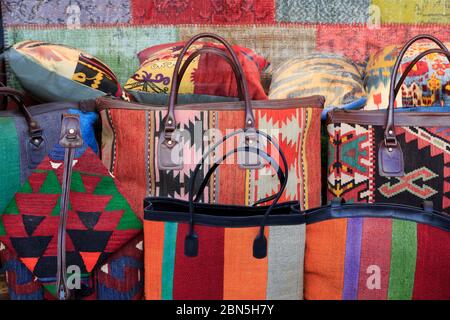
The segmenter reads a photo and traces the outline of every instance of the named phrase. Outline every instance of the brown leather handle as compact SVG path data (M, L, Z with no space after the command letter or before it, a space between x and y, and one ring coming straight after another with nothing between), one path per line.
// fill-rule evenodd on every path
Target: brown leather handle
M31 114L25 106L24 101L25 96L19 91L15 89L7 87L0 87L0 95L12 98L25 118L28 125L29 131L31 138L31 143L37 146L39 146L42 141L42 130L38 123L34 120Z
M238 70L240 80L242 84L245 104L245 128L254 128L255 121L251 105L251 101L245 76L243 69L237 57L230 44L226 40L219 36L211 33L201 33L191 38L186 44L180 53L175 66L172 79L170 96L169 99L169 106L167 115L164 124L164 128L165 136L170 140L170 134L176 129L176 121L174 113L175 103L176 89L178 81L178 76L183 58L186 53L193 43L202 38L211 38L223 44L228 54L230 54L231 58L234 62Z
M198 56L204 53L217 55L223 59L229 64L232 69L236 79L238 86L238 96L243 102L244 98L242 84L237 66L235 64L223 50L217 48L211 47L205 47L200 49L193 52L186 60L183 64L178 75L178 81L176 90L175 101L175 106L177 103L178 94L181 81L187 69L194 59Z
M3 96L3 100L1 110L6 110L8 102L8 98L10 98L15 102L18 107L19 103L23 102L25 98L24 94L21 92L17 90L7 87L1 82L0 83L0 95Z
M438 52L430 52L430 50L429 50L422 52L411 61L408 65L406 69L405 69L396 85L394 92L394 102L396 98L401 87L409 73L416 64L424 57L429 54L434 53L442 53L442 51L447 51L448 53L448 50L438 49L436 47L436 50L441 50Z
M384 134L385 142L385 147L393 147L397 146L397 140L395 135L394 124L394 105L396 93L395 92L395 80L397 79L398 71L401 62L405 54L411 45L419 40L425 39L433 42L439 46L442 50L446 51L447 49L445 45L438 39L430 35L419 35L412 38L404 45L399 54L394 65L391 75L390 89L389 93L388 116L386 122L386 126Z

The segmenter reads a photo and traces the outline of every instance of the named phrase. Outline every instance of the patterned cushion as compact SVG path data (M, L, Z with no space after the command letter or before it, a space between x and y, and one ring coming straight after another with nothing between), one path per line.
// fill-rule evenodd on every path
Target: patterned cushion
M325 107L337 107L351 103L361 98L366 96L362 81L362 77L358 67L345 57L339 55L328 53L313 53L297 58L289 59L280 66L273 74L269 95L270 99L294 98L315 95L322 95L326 97Z
M10 66L22 86L34 96L44 101L77 101L94 98L107 94L119 97L122 96L122 90L117 78L107 65L90 55L77 49L62 45L38 41L24 41L16 44L6 52Z
M450 105L450 64L443 55L433 54L424 58L412 69L401 88L396 100L396 107L440 106L442 101L446 105ZM380 109L387 108L389 94L390 78L393 66L400 50L402 46L396 45L392 45L386 47L382 50L370 56L366 71L365 83L368 94L368 100L365 109ZM435 45L427 42L419 42L412 45L405 55L400 67L399 73L407 67L410 62L421 52L436 47ZM446 47L450 47L450 43L446 43Z
M204 54L195 59L187 69L186 73L181 82L178 99L179 103L211 102L235 100L238 94L234 73L227 63L221 58L216 55ZM142 51L138 55L142 63L138 70L129 78L124 87L137 101L156 104L167 104L173 69L179 54L183 47L184 42L178 42L151 47ZM266 60L249 49L237 46L233 46L246 76L251 97L256 100L266 99L267 97L260 82L261 70L265 68L268 64ZM222 45L206 42L197 42L189 49L185 59L193 52L205 46L223 49Z

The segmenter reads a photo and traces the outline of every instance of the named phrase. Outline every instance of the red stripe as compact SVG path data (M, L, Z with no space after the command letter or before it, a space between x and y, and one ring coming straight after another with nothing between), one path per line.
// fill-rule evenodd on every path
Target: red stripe
M173 299L178 300L188 299L191 300L223 300L223 294L224 255L224 229L222 228L199 226L194 227L199 238L199 251L197 257L186 257L184 254L184 240L189 228L189 224L179 224L178 227L174 274Z
M387 299L389 281L390 269L391 241L392 237L392 220L380 218L365 218L363 223L360 265L358 299L363 300L383 300ZM379 287L377 287L375 282L377 276L379 280Z
M450 300L450 233L437 228L418 223L417 255L416 270L414 283L413 300L428 299L439 299Z

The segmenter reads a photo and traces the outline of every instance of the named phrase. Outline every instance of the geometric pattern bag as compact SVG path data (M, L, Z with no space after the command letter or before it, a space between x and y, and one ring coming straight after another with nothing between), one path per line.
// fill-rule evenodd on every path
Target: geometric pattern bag
M328 200L341 196L346 202L385 203L397 203L420 207L425 200L432 203L436 211L450 213L450 144L449 131L450 115L444 107L441 112L420 112L394 108L394 101L407 74L422 57L431 54L440 54L449 58L450 54L439 40L431 36L421 35L410 40L401 50L391 75L389 103L386 110L362 111L346 111L334 110L329 114L327 127L329 136L328 157ZM331 220L315 225L307 226L305 261L305 298L357 299L399 299L448 297L448 279L439 278L445 268L450 252L443 243L448 241L448 234L426 225L390 219L379 219L374 216L369 218ZM399 81L395 82L402 57L411 45L421 39L427 39L436 43L441 49L431 49L421 53L408 65ZM358 277L363 282L371 272L366 268L373 265L380 267L382 288L366 290L364 294L357 290ZM430 269L430 279L424 278L429 283L424 290L425 282L415 283L414 274L423 276L424 268ZM376 258L375 251L384 257Z
M266 138L274 146L281 158L282 166L262 149L250 145L237 148L215 158L208 171L205 180L201 181L199 190L194 194L194 178L189 185L189 200L182 200L163 197L148 197L145 201L144 237L145 241L145 295L147 299L182 300L215 299L219 300L246 299L301 299L303 295L303 269L304 215L291 213L291 206L298 205L298 201L278 203L288 182L287 162L277 143L268 136L256 130L258 136ZM210 204L197 202L213 171L217 169L224 160L236 153L256 153L270 164L279 180L279 191L273 195L256 202L258 204L273 200L270 205L255 207L235 205ZM216 149L228 139L244 131L240 130L226 136L207 151L194 169L193 176L195 178L203 164Z
M104 273L116 276L120 271L111 272L111 266L123 258L128 257L128 267L134 268L140 274L139 256L125 246L132 240L139 237L143 225L129 205L118 182L112 178L95 153L88 147L79 149L82 145L79 116L75 114L68 114L63 116L59 144L40 162L0 216L0 239L3 250L7 249L7 270L14 265L19 266L13 270L12 289L23 289L12 293L11 298L35 299L56 297L60 299L90 299L101 298L101 294L97 296L97 288L102 289L102 293L114 299L114 296L103 285L111 286L111 280L95 278L98 269L102 269ZM115 298L139 298L143 280L131 277L134 286L126 285L119 288L120 280L111 289L122 290L126 289L135 293L131 295L117 295ZM133 246L142 246L141 240ZM123 249L124 255L118 254ZM34 283L30 285L30 277Z
M303 209L320 205L320 173L320 116L323 106L323 96L314 96L296 99L264 100L251 101L249 94L247 78L235 53L229 44L219 36L207 33L197 35L187 42L180 54L173 73L168 106L131 103L108 97L97 98L97 107L102 117L102 161L109 170L127 189L131 190L130 203L139 216L143 216L142 199L148 196L157 196L188 199L188 188L194 167L205 151L225 135L238 129L251 128L265 131L278 141L287 159L290 179L282 201L299 200ZM240 101L177 104L177 95L180 82L190 63L197 60L200 54L212 54L226 60L235 74ZM251 204L257 200L273 193L277 181L264 174L265 168L238 170L239 165L226 163L218 168L213 174L202 196L203 202L218 203ZM192 52L182 65L183 56L194 42L204 37L216 40L224 46L224 50L206 47ZM199 183L204 179L208 169L202 167L197 177ZM179 152L180 156L171 164L168 154L175 154ZM215 70L209 70L213 77Z
M334 199L329 206L310 210L304 213L307 225L307 233L305 291L305 299L346 299L351 300L360 299L365 300L380 299L384 300L413 299L450 299L450 215L433 210L431 202L425 202L422 208L397 204L368 204L364 203L342 204L340 199ZM327 237L322 235L328 231Z

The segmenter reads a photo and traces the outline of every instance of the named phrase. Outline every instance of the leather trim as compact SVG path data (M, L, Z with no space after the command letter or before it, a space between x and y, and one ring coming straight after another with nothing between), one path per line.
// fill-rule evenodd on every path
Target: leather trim
M361 203L352 203L350 204L343 204L332 207L330 205L315 209L308 210L304 212L307 224L316 223L332 219L345 218L374 217L372 218L391 218L416 222L439 228L450 233L450 215L436 211L430 211L428 207L430 205L426 205L426 209L405 205L380 203L373 204ZM300 214L298 203L292 209L294 214Z
M379 175L386 177L395 177L404 176L404 161L402 149L398 143L394 146L386 146L383 140L379 145L378 152L378 165Z
M323 109L325 99L323 96L316 95L308 97L289 99L261 100L252 100L252 107L255 109L279 109L302 108L318 108ZM167 105L151 105L133 102L129 102L109 97L98 97L96 101L98 111L106 109L142 110L145 111L163 111L167 110ZM244 101L230 101L228 102L223 102L188 104L184 104L176 105L176 110L200 110L211 111L234 110L244 110Z
M327 124L338 123L344 123L368 125L381 126L385 127L387 116L386 110L349 110L333 109L328 113L327 120ZM450 125L450 112L407 112L395 111L395 126L415 126L419 127L446 126Z

